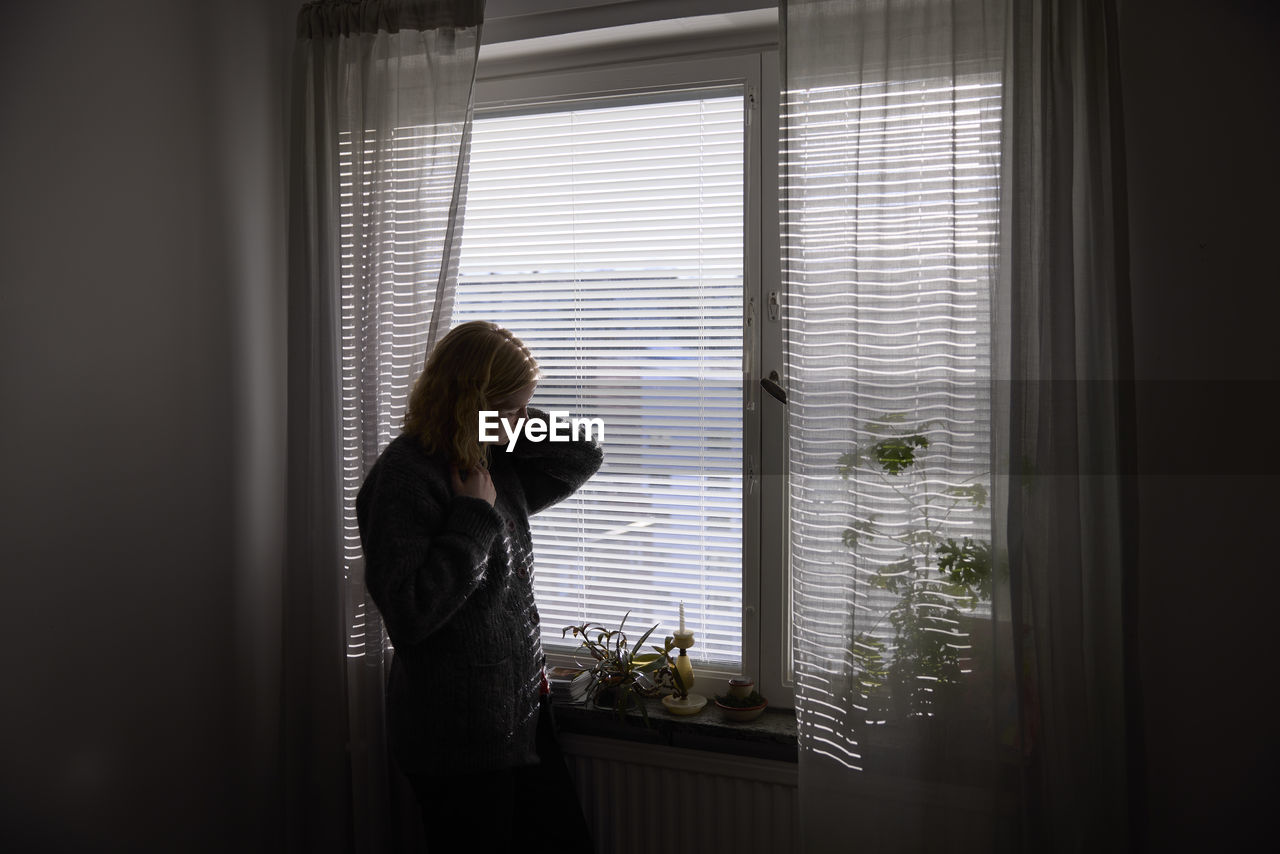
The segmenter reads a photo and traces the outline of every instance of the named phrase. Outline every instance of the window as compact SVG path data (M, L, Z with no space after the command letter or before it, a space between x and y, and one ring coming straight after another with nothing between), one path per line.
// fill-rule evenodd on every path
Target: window
M829 334L803 343L812 352L858 353L887 370L912 347L933 355L920 378L899 373L889 390L900 402L858 401L868 415L903 410L904 394L922 422L946 410L945 436L929 437L957 468L944 478L916 482L922 495L964 486L981 475L986 351L955 342L985 342L986 267L995 228L999 79L985 70L891 84L912 103L862 123L855 153L848 130L877 103L877 91L844 87L786 93L794 171L779 181L779 61L775 50L731 45L723 56L677 61L647 48L621 50L633 64L604 66L598 50L588 71L553 71L544 56L481 69L457 290L447 326L480 316L507 325L532 346L546 374L533 404L606 420L607 465L578 496L534 518L538 595L549 662L572 663L560 628L586 619L615 624L628 609L633 639L655 622L674 629L680 600L698 640L692 652L704 694L737 673L751 674L773 706L789 706L792 688L790 531L791 510L830 522L830 505L855 501L865 510L884 498L885 485L861 484L857 496L837 474L839 454L849 450L848 417L836 414L830 458L814 462L827 476L828 494L792 495L786 435L788 410L760 391L758 380L777 369L795 404L804 391L793 386L800 341L783 353L782 320L792 312L825 310L821 299L804 301L826 286L850 292L848 269L790 266L790 305L779 305L783 291L780 233L790 246L832 238L854 208L881 249L861 253L861 305L849 316L847 303L827 314ZM960 261L958 270L900 269L893 248L934 243ZM942 536L986 538L986 515L959 508ZM783 211L801 204L839 206L826 221L809 209L804 233L783 229ZM407 229L440 230L444 223L414 220L414 199L405 197L391 213ZM394 357L408 383L420 357L412 329ZM849 595L882 614L896 601L868 583ZM413 130L392 143L405 152L451 142ZM932 372L950 377L946 402L918 394ZM911 294L862 287L876 278L911 277ZM828 559L854 559L840 541L842 523L821 546ZM875 511L887 528L911 526L901 510ZM394 301L414 300L411 269ZM867 551L865 578L888 564ZM356 614L350 648L359 655L362 615Z
M759 438L757 394L744 380L760 346L749 319L759 296L759 247L748 242L759 229L758 125L759 55L578 74L543 75L482 85L477 96L465 220L451 325L480 317L500 323L519 335L538 357L544 376L533 405L605 421L606 464L577 495L533 518L538 600L548 661L569 663L577 641L561 638L562 627L587 621L616 626L625 613L632 641L656 622L662 636L676 628L680 601L696 638L693 654L700 678L754 672L759 637L744 632L743 611L758 608L759 500L751 479Z

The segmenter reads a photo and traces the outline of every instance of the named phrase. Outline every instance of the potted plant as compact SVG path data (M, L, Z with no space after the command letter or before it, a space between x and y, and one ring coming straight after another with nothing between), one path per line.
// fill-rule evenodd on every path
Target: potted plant
M588 622L563 628L562 637L570 632L581 639L581 647L589 652L594 660L574 679L588 681L584 699L597 705L614 707L620 718L624 718L626 710L637 704L636 697L656 696L666 684L679 684L679 677L669 657L669 652L674 646L674 637L667 636L662 647L651 646L652 653L641 653L644 643L657 628L657 623L647 631L632 648L623 629L629 610L615 631L600 624ZM646 705L639 702L639 707L647 726L648 718Z
M715 696L715 702L726 719L736 721L749 721L759 717L767 705L767 700L755 690L752 678L730 680L728 694Z
M900 501L896 519L884 519L876 512L851 519L841 538L859 561L865 560L870 586L895 598L877 622L855 635L849 653L857 666L855 685L870 722L928 720L954 706L967 672L976 663L966 653L972 643L967 628L981 605L991 600L993 570L991 544L985 539L956 535L951 514L984 511L987 502L986 471L943 487L926 472L932 422L912 426L902 414L892 413L865 424L862 433L868 438L840 459L839 475L870 485L878 483L891 490Z

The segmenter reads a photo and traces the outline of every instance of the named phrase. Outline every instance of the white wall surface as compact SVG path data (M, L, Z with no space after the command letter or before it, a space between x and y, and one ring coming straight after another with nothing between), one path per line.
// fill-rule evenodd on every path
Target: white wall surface
M223 851L240 842L269 843L276 822L280 501L283 424L283 111L290 9L278 1L66 2L7 5L0 33L0 188L0 258L4 258L0 342L0 431L5 483L0 521L5 685L0 710L0 850Z
M1240 850L1271 813L1277 757L1273 697L1277 583L1273 517L1276 505L1275 422L1266 412L1280 375L1276 328L1280 305L1275 268L1278 128L1275 104L1280 85L1275 52L1280 33L1273 4L1243 0L1215 3L1180 0L1155 4L1123 0L1120 19L1136 362L1139 384L1140 568L1138 636L1144 699L1143 725L1150 823L1148 851Z

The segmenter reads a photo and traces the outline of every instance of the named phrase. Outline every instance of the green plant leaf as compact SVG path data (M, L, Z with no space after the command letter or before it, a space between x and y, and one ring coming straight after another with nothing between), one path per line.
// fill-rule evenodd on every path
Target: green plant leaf
M864 535L870 534L873 528L872 523L868 520L859 520L854 522L842 532L842 541L846 547L853 549Z
M951 583L961 585L971 589L978 597L987 598L991 591L991 572L992 568L990 542L983 540L975 541L968 537L959 542L950 538L938 547L938 569Z
M915 573L915 564L913 558L907 557L878 569L872 579L873 586L895 593L904 593L910 586L911 580Z
M988 499L988 492L985 486L981 484L977 484L969 486L957 486L949 487L945 492L950 495L960 498L968 498L976 508L981 508L985 507Z
M680 694L687 695L688 691L688 687L684 683L683 678L678 668L673 665L671 669L673 680Z
M934 532L926 528L922 528L910 533L907 537L907 541L915 545L931 546L937 543L939 538Z
M872 446L872 456L884 471L891 474L899 474L916 462L915 451L929 447L929 443L927 438L919 434L883 440Z
M846 479L863 463L863 454L860 447L856 446L851 451L841 454L837 461L837 470L841 477Z
M639 650L650 636L658 627L659 624L656 624L648 630L644 634L634 645L634 649Z

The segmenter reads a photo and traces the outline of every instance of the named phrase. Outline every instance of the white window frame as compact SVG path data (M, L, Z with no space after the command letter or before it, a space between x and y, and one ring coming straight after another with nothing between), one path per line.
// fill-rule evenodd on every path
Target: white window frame
M616 44L594 51L579 41L571 53L560 46L548 51L535 46L501 45L487 56L482 49L475 96L476 113L550 100L627 94L738 83L744 85L748 101L744 139L744 356L749 373L744 378L743 424L742 593L742 669L738 671L695 665L696 691L708 697L727 692L727 680L749 675L774 708L794 708L794 690L789 671L789 590L786 481L785 413L783 407L762 391L759 379L782 369L781 323L769 312L769 295L780 294L779 203L778 172L779 59L775 34L768 43L734 47L743 37L727 32L725 48L702 36L696 58L671 56L682 45L668 40ZM547 650L548 666L573 665L573 657Z

